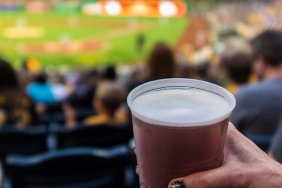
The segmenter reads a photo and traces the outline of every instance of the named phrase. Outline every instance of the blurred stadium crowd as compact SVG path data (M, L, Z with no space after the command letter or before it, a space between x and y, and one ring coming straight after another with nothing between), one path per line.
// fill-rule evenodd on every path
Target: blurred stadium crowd
M261 2L252 1L248 2L233 2L213 10L197 15L208 22L209 31L197 31L196 37L199 44L188 44L178 49L185 57L179 55L178 51L162 42L156 43L144 63L128 67L109 66L90 70L75 70L63 73L57 72L30 72L25 62L20 70L14 70L6 60L0 59L0 154L6 187L26 187L30 185L43 186L48 182L47 186L84 187L135 187L137 180L134 174L135 163L134 156L130 151L129 146L133 137L130 113L126 104L126 96L134 88L142 83L157 79L177 77L199 79L214 83L223 86L234 94L237 101L237 105L232 115L231 120L239 130L275 159L282 162L282 56L281 5L281 1ZM93 168L98 169L94 174Z

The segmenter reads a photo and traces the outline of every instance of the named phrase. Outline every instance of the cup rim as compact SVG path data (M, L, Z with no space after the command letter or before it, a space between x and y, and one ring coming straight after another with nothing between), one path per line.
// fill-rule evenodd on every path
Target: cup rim
M184 78L169 78L167 79L161 79L147 82L133 89L128 95L127 99L127 103L133 115L137 118L147 123L155 125L166 126L171 126L171 124L177 125L174 127L187 127L202 126L206 126L218 123L228 118L235 107L236 103L235 97L229 91L222 87L212 83L200 80ZM133 107L133 100L145 93L164 87L170 87L189 87L197 89L202 90L216 94L223 98L229 105L229 109L222 115L209 120L205 120L191 123L187 122L188 123L174 123L161 121L146 117L136 111Z

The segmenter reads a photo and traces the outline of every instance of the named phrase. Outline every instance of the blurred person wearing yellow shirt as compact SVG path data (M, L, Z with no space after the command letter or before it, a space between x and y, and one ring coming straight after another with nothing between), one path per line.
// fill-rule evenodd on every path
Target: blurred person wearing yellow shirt
M93 103L95 111L99 114L88 117L84 120L84 124L87 125L91 126L92 125L109 124L113 125L118 124L123 124L127 122L128 118L127 114L127 110L122 107L125 97L125 92L123 87L117 83L112 81L107 81L99 84L96 93Z

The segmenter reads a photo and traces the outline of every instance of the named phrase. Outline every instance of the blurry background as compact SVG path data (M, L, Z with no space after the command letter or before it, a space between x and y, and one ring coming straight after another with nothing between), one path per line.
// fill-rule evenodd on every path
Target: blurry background
M149 50L156 41L164 41L172 45L180 58L185 58L192 62L201 61L212 58L216 58L228 45L242 45L245 39L253 36L264 28L280 25L281 17L279 10L282 4L278 1L249 0L247 1L217 0L206 1L202 0L172 0L168 1L148 0L60 0L49 1L45 0L0 0L0 54L15 66L20 67L24 61L28 62L31 69L38 69L43 67L49 69L68 69L86 67L102 66L106 64L132 64L140 62L145 57ZM199 16L196 20L194 16ZM137 45L141 42L140 47Z
M151 80L176 77L200 79L214 83L224 87L234 94L245 85L254 84L264 78L252 69L255 61L248 42L264 30L271 29L282 29L282 0L276 0L64 0L0 0L0 158L2 166L2 182L4 187L32 187L43 188L50 187L71 188L108 187L129 188L138 187L138 178L135 174L135 160L131 115L126 103L126 96L134 87ZM277 121L281 118L282 105L278 102L281 96L279 79L269 91L265 97L258 97L258 101L265 101L266 105L277 105L254 109L264 109L258 117L264 118L266 113L270 115L265 118L268 127L262 131L250 136L264 151L268 151L274 134L278 125ZM267 58L277 60L278 64L282 62L282 53L278 51L282 45L282 33L269 33L271 41L266 49L262 46L257 58L265 51L271 55ZM241 122L256 127L257 118ZM281 74L279 71L274 77L280 78ZM266 36L265 42L270 41ZM253 114L246 111L246 115Z
M0 25L1 29L0 38L0 48L1 54L13 62L14 65L19 66L24 59L37 63L44 67L61 67L65 68L82 66L85 67L94 66L112 63L126 64L136 62L142 59L152 44L158 40L163 40L171 44L177 43L176 42L183 31L187 28L188 22L185 17L187 13L186 2L181 0L160 2L156 0L137 1L125 0L116 1L96 0L32 0L20 1L2 0L0 3ZM138 38L143 37L144 43L140 52L136 46Z

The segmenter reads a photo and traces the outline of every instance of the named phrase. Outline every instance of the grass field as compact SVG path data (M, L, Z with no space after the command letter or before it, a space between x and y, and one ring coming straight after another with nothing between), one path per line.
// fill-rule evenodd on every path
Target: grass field
M17 13L0 13L0 54L12 62L15 66L19 66L23 59L30 57L37 58L43 67L76 67L99 66L106 63L133 63L144 58L154 42L161 40L165 41L173 45L177 40L186 27L188 22L186 18L178 19L136 18L98 17L86 16L79 14L60 14L56 13L34 14L30 14L23 12ZM145 36L145 41L144 50L139 54L136 49L136 36L142 32Z

